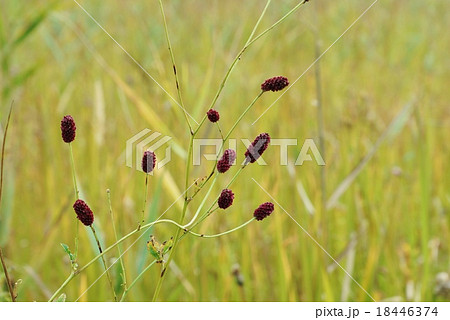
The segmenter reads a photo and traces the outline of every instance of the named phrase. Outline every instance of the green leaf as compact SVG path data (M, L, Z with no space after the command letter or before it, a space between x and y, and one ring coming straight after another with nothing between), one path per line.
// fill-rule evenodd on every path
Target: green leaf
M71 252L68 245L67 245L63 243L61 243L61 245L64 250L68 255L70 259L71 262L74 262L75 261L75 257L74 256Z

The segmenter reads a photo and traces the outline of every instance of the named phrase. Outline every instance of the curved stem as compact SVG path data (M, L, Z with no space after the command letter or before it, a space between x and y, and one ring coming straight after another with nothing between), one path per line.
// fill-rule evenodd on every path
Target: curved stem
M141 279L145 272L149 270L153 265L154 263L155 265L156 260L154 260L136 277L127 289L126 288L121 298L120 302L123 302L126 296L133 286Z
M107 275L108 281L109 283L113 294L114 300L115 301L117 302L117 298L112 281L104 256L102 254L101 258ZM92 231L94 236L97 243L98 248L100 253L102 253L102 250L101 245L94 228L93 225L90 225L90 227Z
M187 232L195 236L203 238L213 238L218 237L231 233L240 229L246 226L254 220L256 219L254 217L239 226L227 231L217 234L211 235L199 234L188 230Z
M164 222L169 222L176 224L176 223L170 220L159 220L143 225L140 230L135 229L118 240L116 242L105 249L99 254L90 260L87 264L75 271L72 271L73 275L74 276L70 277L57 289L56 294L62 291L72 279L85 270L98 260L98 259L103 257L107 253L113 249L118 245L123 242L127 239L134 235L151 227L156 224ZM53 301L53 300L56 295L55 293L49 300L49 302ZM181 225L177 225L181 227Z
M183 226L183 228L186 228L190 226L195 220L198 216L204 205L212 190L214 185L217 180L218 175L217 173L207 192L193 217L190 222Z
M116 247L118 248L119 258L122 270L122 277L124 290L127 290L127 280L125 267L122 255L121 245L120 244ZM110 191L108 188L107 192L107 196L108 200L109 208L112 224L113 229L115 237L115 241L119 240L118 239L118 234L116 229L114 215L112 207Z
M216 204L219 197L220 196L218 196L211 205L208 209L203 216L201 216L198 220L191 228L186 231L189 232L193 229L203 221L215 211L216 210L212 210L212 209ZM231 180L226 186L225 188L229 188L231 185L236 179L245 167L247 165L243 165L236 173ZM188 233L186 233L181 237L183 237Z

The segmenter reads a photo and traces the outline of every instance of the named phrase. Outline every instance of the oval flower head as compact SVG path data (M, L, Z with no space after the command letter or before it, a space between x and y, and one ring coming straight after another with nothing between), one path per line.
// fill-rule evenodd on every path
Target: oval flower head
M73 204L73 208L76 214L77 214L77 218L86 226L90 226L92 225L94 220L94 216L92 211L88 205L83 201L83 200L79 199Z
M148 150L144 152L142 160L142 169L145 173L149 173L152 172L155 167L156 163L156 156L154 152Z
M264 92L268 91L272 91L274 92L282 90L289 85L289 82L287 78L282 76L278 76L265 80L261 85L261 90Z
M74 120L71 115L65 115L61 121L61 133L63 141L67 143L74 141L76 133L76 126Z
M219 208L224 209L225 209L231 206L233 202L234 198L234 193L229 189L225 189L223 190L222 191L220 197L219 195L218 204Z
M270 215L274 210L274 204L270 202L266 202L262 204L254 211L254 216L258 221L262 220Z
M230 169L236 158L236 153L235 151L231 149L226 149L228 150L225 150L223 155L219 161L217 163L217 169L219 173L224 173Z
M213 109L211 109L207 112L207 116L210 122L214 123L220 120L220 116L219 112Z
M270 135L267 133L263 133L259 135L258 135L249 147L245 153L246 161L246 163L251 162L249 163L254 163L263 153L267 148L270 142Z

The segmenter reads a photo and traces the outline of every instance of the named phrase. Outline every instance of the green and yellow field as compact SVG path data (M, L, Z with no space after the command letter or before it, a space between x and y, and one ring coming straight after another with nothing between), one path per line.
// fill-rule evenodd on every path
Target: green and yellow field
M450 3L445 0L416 0L378 1L333 45L338 38L372 4L374 0L310 1L249 47L238 61L215 107L221 113L220 127L226 133L258 93L263 80L282 74L292 83L284 92L267 92L258 100L230 137L237 139L238 164L243 161L246 147L239 139L253 140L259 133L268 132L273 139L298 139L298 145L288 147L289 166L281 165L280 147L272 144L263 156L268 166L248 165L231 187L236 196L232 207L214 213L195 231L211 235L231 229L250 219L256 206L269 200L276 204L271 217L224 236L210 239L185 236L177 247L157 300L162 301L449 301L450 293L441 288L450 280L450 101L450 36ZM77 220L72 208L74 200L69 146L61 140L60 121L68 113L75 118L78 133L72 145L80 193L95 213L94 225L104 249L115 243L106 190L110 189L116 228L120 238L137 228L144 200L145 174L125 165L126 141L145 128L171 137L172 160L150 177L146 222L153 221L165 212L164 218L180 221L190 134L182 111L174 101L178 96L158 0L77 1L103 27L104 31L73 1L0 1L1 93L0 117L2 142L10 106L14 100L5 149L0 219L0 247L20 301L48 301L69 275L72 266L60 243L65 243L74 251ZM267 1L233 1L167 0L163 2L185 109L200 123L232 61L245 44ZM152 260L146 245L151 233L162 243L178 231L172 224L159 224L128 238L120 247L129 285ZM79 274L62 291L69 301L113 301L106 275L97 280L104 270L100 260ZM162 266L155 263L127 294L125 301L152 301ZM272 0L255 34L262 32L300 2L292 0ZM80 224L78 262L80 268L99 253L91 231ZM314 139L327 165L319 167L315 161L306 161L300 166L293 166L305 139ZM239 168L235 166L220 176L205 205L209 206ZM204 160L190 171L189 184L209 173L215 162ZM196 138L221 138L216 126L205 121ZM121 265L118 261L110 270L119 298L122 291ZM208 188L203 189L189 205L185 223L193 216ZM0 267L0 301L11 301L4 274ZM114 262L119 255L117 247L105 255L108 263ZM156 150L157 159L164 159L165 147ZM243 286L238 285L237 275L243 279Z

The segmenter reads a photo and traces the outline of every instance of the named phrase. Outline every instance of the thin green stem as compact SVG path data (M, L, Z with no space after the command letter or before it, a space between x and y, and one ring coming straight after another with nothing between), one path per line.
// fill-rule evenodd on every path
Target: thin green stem
M216 122L216 125L217 127L223 142L225 141L223 133L220 126L219 122Z
M122 251L120 243L117 247L118 248L119 258L121 266L122 272L121 276L122 276L122 282L125 292L127 289L127 281L125 265L123 259L122 255L123 257ZM108 188L107 192L107 196L108 200L109 208L112 224L113 229L115 237L115 241L118 241L118 235L115 224L115 220L113 211L112 206L110 190Z
M9 275L6 264L3 254L2 248L0 246L0 258L4 273L7 284L8 290L11 297L11 301L15 303L16 299Z
M68 284L79 272L72 271L69 276L64 282L55 292L50 298L48 301L49 302L51 302L58 297L58 296L62 291Z
M232 229L218 234L210 235L201 234L195 233L191 231L186 231L193 235L198 237L205 238L214 238L229 234L242 228L246 226L250 223L255 220L255 218L251 218L251 219L244 223L239 226Z
M76 175L75 165L73 153L72 143L69 143L70 157L72 173L72 177L73 181L75 196L75 201L79 199L79 192ZM78 255L79 241L79 223L80 223L78 219L76 219L76 224L75 245L75 258L76 260Z
M165 15L163 5L161 0L159 0L160 9L163 20L166 40L167 42L168 48L170 55L174 73L177 91L179 101L182 109L183 109L186 122L187 122L188 125L192 136L194 133L190 122L188 116L188 114L185 108L182 97L180 84L178 75L174 56L168 31L168 29Z
M214 107L228 79L237 63L240 59L244 51L248 48L251 43L253 43L252 39L262 19L266 12L271 0L268 0L252 31L245 44L243 48L234 59L231 64L224 77L215 96L208 109L208 110ZM196 134L204 123L207 117L205 114L197 128L193 133Z
M139 222L137 230L140 230L142 224L144 224L145 220L145 213L147 200L148 192L148 178L149 174L147 172L146 174L144 192L144 200L142 212L140 221Z
M74 159L73 152L72 143L69 143L70 157L72 173L73 182L74 186L75 198L76 200L79 199L79 191L77 183L76 173Z
M320 43L319 31L317 7L317 2L314 7L315 7L314 14L316 27L313 31L315 39L315 56L316 60L315 67L316 97L317 95L317 121L319 141L319 150L323 158L325 158L324 131L323 99L322 98L322 79L321 75L320 52L320 48L319 41ZM320 170L321 199L322 210L326 210L326 201L327 197L326 190L326 168L324 165Z
M183 226L183 228L186 228L190 226L195 220L198 216L210 194L217 180L218 174L216 174L216 175L210 186L210 187L204 197L195 214L192 218L190 222Z
M117 298L109 271L104 257L102 254L101 257L102 261L102 262L104 266L111 289L113 294L114 300L115 301L117 302ZM94 228L92 224L90 227L92 231L94 236L97 243L98 248L100 253L101 254L103 253L101 245Z
M261 91L254 99L244 111L236 121L225 137L224 140L225 141L228 139L236 127L256 102L262 95L264 92L265 91Z
M202 184L200 188L196 191L192 197L192 199L209 180L213 175L216 169L216 166L226 142L237 126L243 118L261 96L264 92L262 90L254 99L244 111L236 121L225 137L222 138L223 142L220 148L216 158L215 163L212 170L210 174Z
M125 298L128 293L133 287L142 277L144 274L145 273L155 264L156 260L154 260L136 277L127 289L126 288L121 298L120 302L123 302Z
M76 276L81 273L89 267L94 263L100 258L101 258L107 253L123 242L127 239L136 234L149 228L158 223L164 222L168 222L169 221L158 220L153 222L143 225L140 230L135 229L118 240L116 242L105 249L99 254L90 260L87 264L75 271L72 271L74 274L72 278L71 276L69 281L66 280L57 290L57 293L61 292L70 281L71 280ZM49 298L49 302L53 301L53 300L56 295L55 293L50 300Z
M219 197L218 195L214 201L213 201L211 205L207 210L194 224L187 232L189 232L193 229L208 217L216 210L212 210L212 209L216 204ZM229 188L232 184L234 182L245 167L247 165L243 165L236 173L231 180L226 186L225 188Z
M281 23L288 17L296 11L309 0L303 0L303 1L299 3L282 17L277 21L254 38L249 42L248 42L246 46L242 49L241 54L252 44L255 42L270 31Z
M162 271L156 287L152 301L156 301L158 297L163 282L167 273L165 272L169 266L173 258L177 248L181 234L181 229L177 229L174 239L174 243L171 252L167 261ZM188 152L188 157L186 162L185 185L185 190L187 190L189 185L189 180L191 165L193 149L193 141L196 134L191 134ZM190 201L188 197L187 192L185 195L185 199L179 224L183 224L184 219L186 214L187 208Z
M1 151L1 155L0 176L0 204L1 204L3 185L3 180L5 153L6 142L7 134L11 117L14 101L14 99L11 103L3 136ZM2 264L3 270L12 302L15 302L15 296L7 268L6 262L4 258L2 249L0 246L0 259Z

